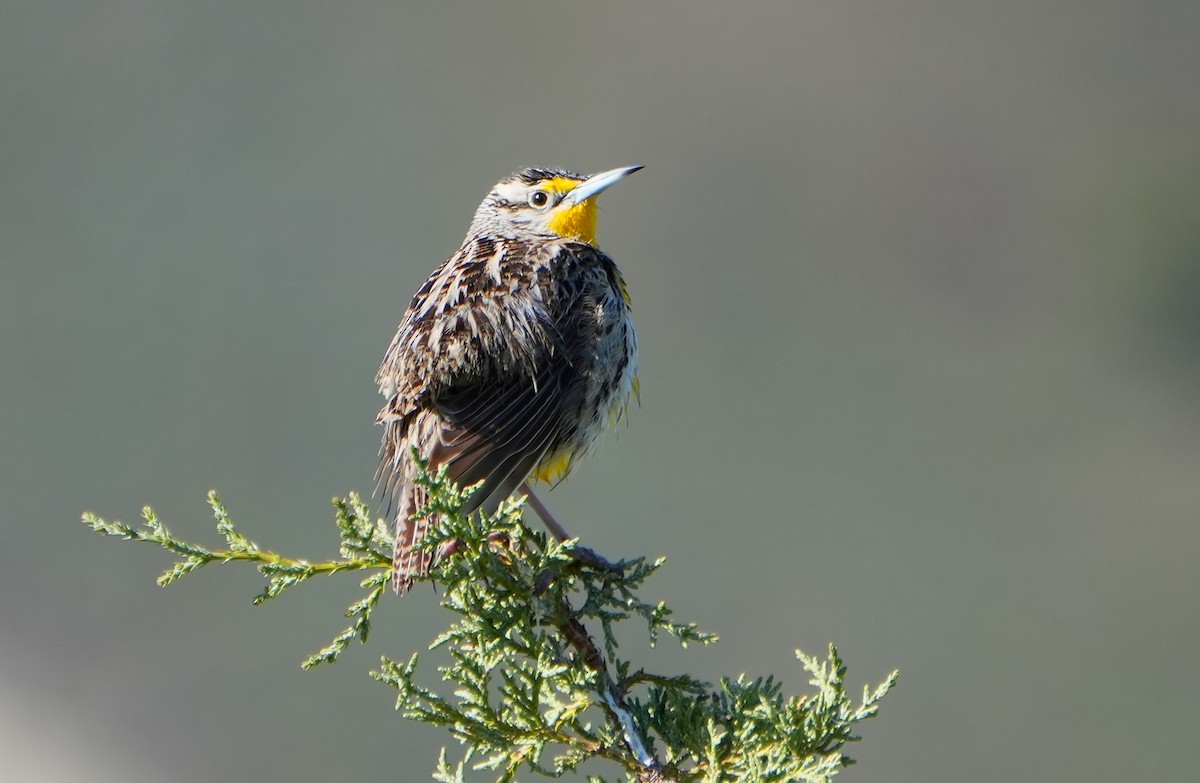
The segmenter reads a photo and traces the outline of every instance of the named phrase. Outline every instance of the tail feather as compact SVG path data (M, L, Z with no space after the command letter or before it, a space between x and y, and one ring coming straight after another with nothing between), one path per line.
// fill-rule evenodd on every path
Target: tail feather
M392 586L395 593L402 596L411 589L416 578L427 574L433 565L434 553L430 551L417 551L416 547L428 531L433 521L430 517L415 516L427 502L427 490L416 483L416 467L410 452L410 443L424 441L423 425L428 424L429 416L419 416L414 418L407 417L387 422L387 429L381 450L381 461L377 480L383 489L384 496L395 515L395 540L393 554Z
M426 502L426 491L420 487L414 486L402 496L398 505L393 563L392 585L395 593L402 596L412 588L415 578L427 574L433 564L433 551L417 551L416 546L426 534L430 526L431 518L413 516Z
M411 415L387 420L377 480L387 498L395 503L396 532L393 556L393 590L401 595L409 591L417 578L428 574L436 559L434 551L416 551L416 547L436 521L432 518L416 516L427 501L427 491L416 483L416 467L411 457L410 447L417 443L431 470L446 464L450 478L461 487L483 482L477 493L462 507L465 515L481 509L490 514L529 476L552 445L557 417L553 415L554 388L544 383L525 406L525 415L517 420L509 430L498 433L463 427L445 420L434 410L423 409Z

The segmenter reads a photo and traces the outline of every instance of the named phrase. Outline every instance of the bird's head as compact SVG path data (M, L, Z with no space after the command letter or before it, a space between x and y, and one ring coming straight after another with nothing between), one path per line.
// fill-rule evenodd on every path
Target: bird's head
M495 232L516 238L532 236L545 239L568 238L595 245L597 217L596 197L608 187L643 167L633 166L611 170L588 176L562 170L533 168L522 170L499 182L483 201L476 214L473 229L474 233Z

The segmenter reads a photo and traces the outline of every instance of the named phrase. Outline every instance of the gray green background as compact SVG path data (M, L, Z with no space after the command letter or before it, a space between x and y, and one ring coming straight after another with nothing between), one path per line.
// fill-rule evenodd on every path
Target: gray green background
M475 205L495 180L526 164L598 170L640 162L647 168L603 196L600 239L628 277L642 344L642 406L549 501L567 525L604 554L668 556L650 592L724 637L713 650L639 653L648 665L708 677L777 672L793 691L806 687L792 652L840 644L856 686L901 668L901 685L868 726L847 781L1193 780L1200 670L1200 3L1102 0L565 3L3 2L0 8L0 742L5 781L426 780L443 736L399 719L389 690L365 676L383 653L402 658L426 644L443 619L429 590L383 605L370 646L309 674L297 665L341 627L354 580L310 585L265 608L249 606L259 585L249 569L202 573L164 591L152 581L169 560L154 550L100 539L77 522L83 509L131 521L147 502L181 535L216 543L203 494L218 487L243 529L279 550L323 558L334 548L329 497L371 487L378 436L373 373L412 291L458 245Z

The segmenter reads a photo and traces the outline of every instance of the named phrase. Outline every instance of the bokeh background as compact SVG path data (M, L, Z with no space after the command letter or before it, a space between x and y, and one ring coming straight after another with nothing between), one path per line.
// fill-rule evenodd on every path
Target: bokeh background
M371 488L378 435L373 374L411 292L458 245L477 202L499 177L528 164L593 171L640 162L646 169L603 196L600 237L629 280L643 349L641 408L549 501L568 526L606 555L664 554L670 559L650 590L724 639L712 650L636 654L652 666L709 677L776 672L793 692L806 686L792 653L838 643L859 685L902 669L901 685L865 730L848 781L1193 780L1200 669L1200 5L1193 0L830 1L753 3L43 2L2 1L0 19L0 745L7 781L426 780L444 737L395 716L392 692L365 676L381 656L421 650L444 619L427 591L382 607L371 644L309 674L297 664L341 628L355 580L311 585L266 608L249 606L259 582L250 569L202 573L164 591L152 580L170 560L154 549L99 539L77 522L84 508L131 522L147 502L182 536L217 543L203 494L218 487L242 528L276 549L317 558L334 551L329 497Z

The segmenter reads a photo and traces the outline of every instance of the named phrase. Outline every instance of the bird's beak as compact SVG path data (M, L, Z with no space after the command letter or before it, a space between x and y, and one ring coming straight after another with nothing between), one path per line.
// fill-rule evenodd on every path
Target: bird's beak
M639 165L610 170L593 175L581 183L563 198L562 203L567 206L575 206L597 195L628 175L640 170L644 166Z

